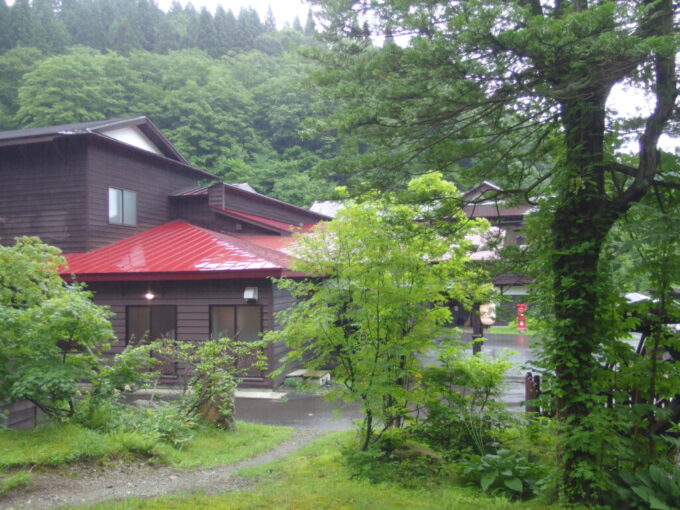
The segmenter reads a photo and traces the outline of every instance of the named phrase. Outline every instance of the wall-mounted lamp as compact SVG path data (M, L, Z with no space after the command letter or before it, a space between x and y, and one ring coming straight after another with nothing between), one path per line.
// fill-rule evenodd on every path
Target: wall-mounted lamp
M258 288L256 287L246 287L244 291L244 295L243 296L245 300L250 301L257 301L258 299Z
M144 295L145 298L149 301L153 300L155 298L155 294L150 290L148 290Z

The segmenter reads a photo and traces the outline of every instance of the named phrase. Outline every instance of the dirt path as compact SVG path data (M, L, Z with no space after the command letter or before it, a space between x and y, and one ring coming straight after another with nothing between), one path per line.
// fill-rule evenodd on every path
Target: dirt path
M14 494L0 501L0 510L51 509L69 505L81 505L137 497L149 497L198 490L209 492L250 489L254 481L234 475L237 470L266 463L287 456L327 432L322 430L296 429L292 438L268 451L235 464L197 471L181 471L168 467L158 467L146 465L124 465L102 468L93 467L84 469L73 468L69 477L52 473L38 473L33 478L33 488L30 492Z

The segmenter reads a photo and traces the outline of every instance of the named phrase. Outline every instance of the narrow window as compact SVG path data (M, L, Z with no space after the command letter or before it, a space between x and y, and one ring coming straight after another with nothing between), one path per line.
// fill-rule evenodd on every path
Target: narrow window
M133 191L123 190L123 224L131 226L137 226L137 194Z
M108 188L109 204L109 223L113 224L133 226L137 226L137 196L136 192L114 188Z
M123 197L122 190L117 189L113 188L109 188L108 192L109 196L109 223L116 224L123 224Z

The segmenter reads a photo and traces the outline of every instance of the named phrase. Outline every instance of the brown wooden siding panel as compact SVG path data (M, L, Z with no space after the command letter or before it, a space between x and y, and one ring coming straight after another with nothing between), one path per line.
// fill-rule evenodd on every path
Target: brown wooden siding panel
M247 213L266 217L293 224L306 224L317 220L315 216L305 214L304 212L292 210L274 203L267 203L254 197L253 198L238 194L230 190L226 190L225 203L225 208L232 209Z
M197 197L177 197L171 199L173 215L173 218L180 219L201 227L215 231L230 234L257 234L278 235L270 230L253 225L246 222L237 220L211 210L208 205L208 200L206 196L199 196Z
M282 289L274 284L272 284L272 310L274 315L278 312L292 306L295 302L295 300L288 290ZM281 359L290 351L284 342L276 342L271 345L270 357L272 361L271 369L275 370L281 367L282 364ZM285 373L274 380L275 385L281 384L285 378ZM281 329L274 316L273 329ZM288 366L286 372L292 371L299 366Z
M122 150L114 145L97 140L92 140L89 151L88 196L89 217L88 228L88 251L162 224L172 219L168 195L178 190L196 184L196 176L162 159L131 150ZM108 191L110 187L137 192L137 226L111 225L108 220Z
M38 416L38 411L36 407L33 403L26 401L9 404L0 404L0 414L6 414L6 421L3 422L7 427L17 429L25 429L35 427Z
M2 181L0 188L0 237L3 243L10 244L15 236L30 235L40 237L44 242L55 245L67 252L83 251L86 246L87 197L86 180L86 147L81 139L65 136L52 142L0 148L0 177Z
M243 298L244 287L258 287L259 291L258 303L262 306L262 326L264 331L271 329L273 323L271 308L271 283L267 280L248 279L242 280L186 281L147 282L93 282L88 286L94 293L94 301L99 304L109 306L110 310L114 314L111 320L114 331L119 340L112 345L112 352L120 352L124 347L126 306L135 305L148 305L149 303L142 295L150 289L158 296L153 300L152 305L177 305L177 336L178 340L197 342L209 338L209 307L215 305L244 305L248 304ZM272 386L272 380L251 379L250 383L261 386Z

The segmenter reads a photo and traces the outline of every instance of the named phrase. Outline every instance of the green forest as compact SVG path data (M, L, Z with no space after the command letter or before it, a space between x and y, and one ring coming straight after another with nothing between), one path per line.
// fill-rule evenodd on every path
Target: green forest
M249 182L257 191L303 206L328 195L333 187L313 170L336 151L334 140L301 138L305 119L315 116L316 96L306 77L313 64L302 57L301 51L319 44L311 15L303 25L297 18L291 26L278 30L271 10L263 21L254 9L242 9L236 14L219 7L214 14L175 3L166 14L151 0L17 0L11 7L0 1L0 130L6 130L139 115L147 115L193 165L215 174L227 182Z

